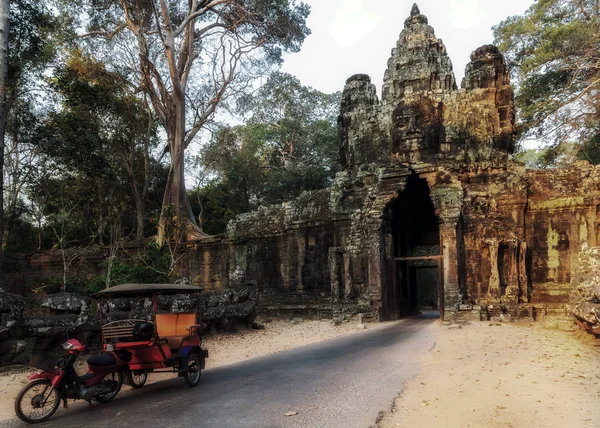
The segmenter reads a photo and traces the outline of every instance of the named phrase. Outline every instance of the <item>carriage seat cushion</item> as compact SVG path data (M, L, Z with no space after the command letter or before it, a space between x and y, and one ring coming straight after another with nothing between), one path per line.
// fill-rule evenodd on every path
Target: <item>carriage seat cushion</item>
M156 327L159 338L166 339L169 343L169 347L173 350L177 350L179 349L184 338L189 335L189 327L195 325L196 325L196 313L165 313L163 314L156 314Z
M94 355L88 358L87 362L89 366L113 366L117 364L116 360L115 355L123 362L129 362L132 358L131 352L121 349L123 350L117 350L113 352L101 352L100 354Z

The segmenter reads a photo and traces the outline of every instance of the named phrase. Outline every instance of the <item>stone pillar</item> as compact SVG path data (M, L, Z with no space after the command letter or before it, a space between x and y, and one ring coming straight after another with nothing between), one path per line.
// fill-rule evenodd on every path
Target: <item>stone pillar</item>
M351 271L351 257L349 253L345 252L343 255L344 273L344 299L348 300L352 297L353 293L353 283Z
M296 238L297 251L296 282L296 291L301 292L304 290L303 277L303 270L305 261L306 249L306 238L304 235L298 234Z
M340 298L341 294L340 290L343 281L342 277L343 265L343 252L341 248L335 247L331 247L328 252L328 256L330 276L330 281L332 302L338 302Z
M383 265L382 260L382 254L373 252L370 252L368 259L368 288L366 294L371 303L381 307L382 293L382 280L385 270L382 270Z
M498 250L499 244L496 239L489 239L485 241L489 245L490 261L491 271L488 286L488 297L494 299L499 299L500 295L500 280L498 268Z
M507 285L505 295L506 302L514 303L518 303L519 290L518 267L518 244L516 240L508 242L508 251L505 252L504 257L504 262L507 267L507 279L506 277Z
M452 313L461 302L458 275L458 261L457 238L457 227L458 219L444 219L444 221L440 226L440 238L442 247L443 261L444 300L445 317L450 318Z
M526 267L527 246L527 242L521 242L519 246L519 254L518 275L520 292L519 295L519 303L530 303L528 292L528 281Z
M451 182L443 184L443 183L436 184L431 187L431 197L437 212L441 221L440 228L440 241L442 253L444 296L444 317L448 319L452 317L453 312L457 310L461 300L458 263L459 257L458 251L457 232L463 201L463 191L461 183L457 180L451 180Z

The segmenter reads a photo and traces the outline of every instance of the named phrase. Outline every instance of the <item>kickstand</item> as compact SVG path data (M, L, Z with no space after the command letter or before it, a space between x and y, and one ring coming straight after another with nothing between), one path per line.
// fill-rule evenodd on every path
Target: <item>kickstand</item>
M63 408L67 409L68 407L67 398L65 397L63 397Z

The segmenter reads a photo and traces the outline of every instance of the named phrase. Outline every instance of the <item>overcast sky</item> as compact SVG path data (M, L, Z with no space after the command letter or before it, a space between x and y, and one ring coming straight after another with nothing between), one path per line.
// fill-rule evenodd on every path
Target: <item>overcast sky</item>
M384 74L389 56L403 28L405 19L409 16L414 0L302 0L313 7L307 24L313 32L305 41L301 52L286 57L283 70L297 76L304 85L311 86L324 92L334 92L342 89L346 78L357 73L365 73L370 75L380 94ZM434 27L437 37L444 41L453 64L459 87L471 52L479 46L493 42L492 26L512 15L523 14L534 0L419 0L420 12L429 18L429 24Z

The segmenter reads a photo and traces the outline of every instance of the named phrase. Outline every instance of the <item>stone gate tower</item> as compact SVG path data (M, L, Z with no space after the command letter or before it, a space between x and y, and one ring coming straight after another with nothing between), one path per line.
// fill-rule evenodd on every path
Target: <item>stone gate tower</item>
M474 50L459 89L444 45L415 4L389 58L380 100L368 75L358 74L348 78L343 92L339 118L341 171L329 189L306 193L295 200L239 216L230 223L226 234L197 241L188 261L194 282L208 289L256 284L261 291L261 308L266 311L325 315L360 313L380 319L396 319L427 307L440 308L442 315L484 319L500 312L531 319L562 314L570 292L570 274L581 244L597 245L600 240L600 171L585 163L566 170L528 170L512 160L515 136L513 94L504 58L497 48L488 44Z

